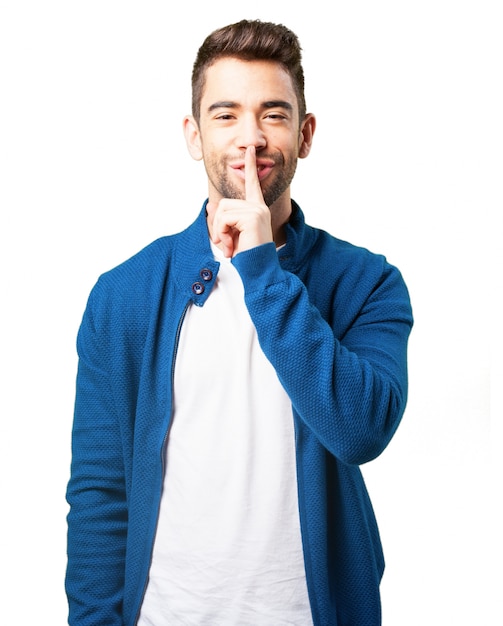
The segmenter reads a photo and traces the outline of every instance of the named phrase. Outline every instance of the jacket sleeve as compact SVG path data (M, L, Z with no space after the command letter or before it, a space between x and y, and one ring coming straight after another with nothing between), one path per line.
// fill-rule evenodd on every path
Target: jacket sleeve
M294 412L317 437L324 447L340 460L348 464L363 464L378 456L390 441L401 419L407 400L407 343L412 323L412 314L407 290L399 271L374 254L369 272L373 275L370 288L367 275L364 289L358 282L351 291L345 286L342 293L335 292L332 297L338 301L330 304L331 313L324 318L311 301L307 288L297 276L281 268L274 244L266 244L236 255L233 261L243 280L246 303L257 332L262 349L274 367L292 402ZM334 320L329 318L342 308L355 311L342 336L336 337ZM317 288L326 293L334 287L329 283Z
M67 499L70 506L68 517L68 561L65 585L69 604L69 625L84 626L122 625L122 607L127 516L125 483L118 418L113 401L112 383L103 354L106 342L97 330L93 317L93 296L92 292L79 332L77 342L79 361L77 377L75 411L72 438L72 458L71 475L67 491Z

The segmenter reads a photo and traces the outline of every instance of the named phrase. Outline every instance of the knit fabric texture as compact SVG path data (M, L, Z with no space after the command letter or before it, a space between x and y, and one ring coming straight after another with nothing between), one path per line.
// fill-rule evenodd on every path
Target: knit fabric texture
M262 348L291 399L295 433L300 518L307 583L315 626L378 626L382 623L379 587L385 564L377 524L359 466L377 457L385 449L402 419L407 397L407 343L413 321L409 295L400 272L384 258L305 224L303 212L294 202L292 217L287 227L287 243L278 253L272 242L239 254L232 260L244 283L246 303ZM72 445L72 465L68 491L68 563L66 581L71 626L133 625L137 620L148 576L162 486L165 446L171 417L173 376L179 331L188 305L205 306L220 267L213 257L208 238L204 205L195 223L181 233L159 239L116 268L101 276L90 294L77 339L79 357Z

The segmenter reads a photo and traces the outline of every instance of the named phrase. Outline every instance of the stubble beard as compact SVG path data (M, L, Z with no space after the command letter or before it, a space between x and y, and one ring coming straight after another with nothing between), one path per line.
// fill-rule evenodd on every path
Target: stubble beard
M297 165L297 158L292 158L286 161L282 153L276 153L271 155L261 155L261 157L274 161L273 177L269 183L265 179L265 184L261 186L265 203L269 208L278 200L290 185L295 173ZM243 189L238 187L229 179L228 170L228 161L235 160L228 157L224 157L219 160L211 157L206 168L208 176L212 184L223 198L236 199L245 199L245 193Z

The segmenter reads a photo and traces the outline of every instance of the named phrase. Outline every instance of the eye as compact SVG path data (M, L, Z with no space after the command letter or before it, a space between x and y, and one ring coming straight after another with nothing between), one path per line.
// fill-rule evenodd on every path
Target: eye
M288 117L284 114L276 112L270 112L272 113L268 113L264 116L268 119L270 119L275 121L279 121L286 120L287 118Z

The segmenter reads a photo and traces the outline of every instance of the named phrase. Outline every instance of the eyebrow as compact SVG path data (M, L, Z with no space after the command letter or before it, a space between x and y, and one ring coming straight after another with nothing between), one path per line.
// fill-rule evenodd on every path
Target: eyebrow
M269 101L266 101L261 104L261 108L264 110L275 108L282 108L289 111L293 110L292 104L287 101L279 100L273 100ZM242 106L235 102L231 101L219 101L212 104L208 107L208 113L209 113L217 109L238 109Z

